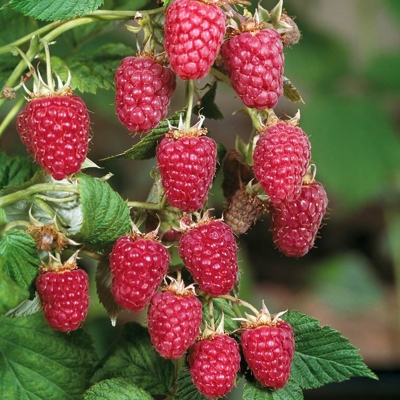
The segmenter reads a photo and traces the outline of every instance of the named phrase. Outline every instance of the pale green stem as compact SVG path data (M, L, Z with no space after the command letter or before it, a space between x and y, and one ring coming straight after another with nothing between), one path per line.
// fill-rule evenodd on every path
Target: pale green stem
M216 77L218 79L230 86L231 86L231 82L228 76L227 76L223 73L216 69L217 68L212 67L210 71L212 75Z
M57 225L64 225L62 220L50 206L44 201L39 198L36 195L31 197L32 202L35 204L48 214L50 218L56 218L56 221Z
M215 331L215 326L214 313L214 309L213 305L214 305L212 296L210 297L208 305L209 307L209 312L210 326L213 331Z
M47 85L51 90L53 93L54 91L54 82L52 76L51 64L51 60L49 48L49 43L45 40L41 40L42 43L45 51L46 65Z
M3 120L0 125L0 138L8 126L13 120L14 118L18 113L25 101L25 99L21 97L15 104L7 114Z
M137 201L128 201L127 203L128 207L151 210L161 210L163 209L168 210L174 212L181 212L181 210L175 207L169 206L165 207L165 201L162 200L160 203L141 202Z
M71 185L54 184L46 183L39 184L33 185L25 189L0 197L0 208L28 198L38 193L49 191L54 191L74 193L79 194L79 188Z
M234 297L230 295L221 295L223 296L218 296L218 298L222 298L234 302L232 303L237 304L245 307L251 310L255 315L259 314L259 310L257 310L254 306L249 303L238 298Z
M102 258L103 257L99 254L85 249L81 249L80 252L81 253L97 261L100 261Z
M59 203L65 203L73 201L77 199L78 197L75 193L74 195L67 197L59 198L55 198L39 194L38 195L34 196L48 202Z
M191 116L193 108L193 101L195 89L194 86L194 81L192 80L187 80L186 83L186 100L187 110L185 122L185 130L189 130L191 125Z
M30 226L29 222L20 220L18 221L14 221L9 223L5 226L4 231L6 231L12 229L16 227L21 226L27 227Z

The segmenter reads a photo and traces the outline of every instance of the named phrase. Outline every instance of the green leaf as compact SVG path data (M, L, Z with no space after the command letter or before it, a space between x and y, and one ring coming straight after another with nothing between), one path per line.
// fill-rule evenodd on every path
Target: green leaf
M37 292L35 292L35 296L32 300L28 299L22 302L17 306L14 308L9 310L6 314L6 316L11 318L24 317L34 314L38 312L42 309L42 307L39 296Z
M392 187L392 179L397 175L400 168L400 139L396 132L396 127L394 121L388 113L380 104L371 103L371 99L364 98L344 97L328 97L314 98L312 103L302 117L301 123L302 127L312 139L312 149L313 159L317 166L317 179L326 185L328 195L332 200L336 196L338 201L336 205L348 210L360 207L367 202L376 198L379 193L385 193L388 187Z
M224 299L214 298L212 303L214 303L213 308L214 322L217 327L221 319L223 312L224 318L224 326L226 332L232 332L239 328L240 322L232 320L232 318L237 318L237 316L233 310L232 305L229 301ZM203 308L203 318L210 326L209 309L208 304L205 304Z
M377 379L376 375L364 364L358 350L345 338L337 331L327 326L321 327L318 320L296 311L289 311L281 317L292 325L295 336L296 351L292 362L291 377L304 389L311 389L319 387L332 382L340 382L355 377L364 377Z
M18 11L25 15L33 17L39 20L51 21L64 20L84 15L93 11L94 11L102 5L103 0L82 0L78 1L74 0L10 0L10 6L17 11Z
M91 374L97 360L89 335L80 330L66 334L52 330L45 321L42 312L28 317L12 319L0 316L0 374L1 378L0 393L0 399L32 399L63 400L82 399L83 392L88 388Z
M14 186L19 185L27 181L32 178L35 173L38 169L38 166L34 164L31 160L25 158L17 157L8 157L3 151L0 155L0 189L7 186Z
M194 384L191 377L187 366L183 366L179 371L177 383L178 387L177 394L177 399L182 400L206 400L207 398L200 393Z
M289 100L293 102L299 102L304 103L304 101L299 91L298 90L288 78L284 77L283 78L283 84L284 96Z
M71 87L80 91L96 94L97 89L103 89L108 90L114 87L114 81L115 71L121 62L121 59L134 53L133 49L121 43L108 43L93 50L80 52L63 60L57 57L51 57L52 69L65 81L68 75L68 69L72 74Z
M137 323L127 323L124 327L122 335L103 363L93 377L94 382L115 377L130 377L131 383L154 395L166 395L172 386L174 381L174 366L172 362L161 357L155 350L150 340L149 334L147 329Z
M38 251L35 242L31 236L24 231L15 229L12 229L5 232L0 239L0 255L3 259L3 273L23 288L29 288L37 274L37 270L40 265L40 261Z
M108 400L153 400L153 397L149 394L135 385L131 383L131 379L127 378L115 378L102 381L92 386L89 390L85 392L84 396L84 400L97 400L101 399Z
M243 400L301 400L304 398L302 390L297 383L290 379L285 386L285 387L279 390L271 390L266 388L262 388L260 385L247 382L244 384L243 393Z
M170 117L166 120L161 121L157 128L154 129L145 135L139 142L123 153L108 157L103 160L123 158L135 160L144 160L149 159L155 157L156 153L156 149L159 139L161 138L170 130L168 122L173 126L177 126L179 122L179 117L185 111L177 111L174 115Z
M75 236L78 242L83 241L87 247L104 248L105 246L114 242L121 236L131 231L131 223L129 209L126 202L121 197L118 193L114 191L108 183L81 173L77 177L80 190L81 209L83 218L82 225L79 231Z
M211 119L219 120L225 118L215 102L215 99L217 87L217 81L215 81L211 87L204 95L201 99L200 104L195 106L193 109L193 113L197 115L200 114L204 115L206 118Z
M0 314L3 314L7 311L15 307L19 304L29 296L29 292L25 289L19 286L4 273L2 269L0 269Z

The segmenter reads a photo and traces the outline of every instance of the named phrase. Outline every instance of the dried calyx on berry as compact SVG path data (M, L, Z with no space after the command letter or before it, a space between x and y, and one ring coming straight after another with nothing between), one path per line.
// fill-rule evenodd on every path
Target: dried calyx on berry
M208 195L216 169L217 155L217 144L212 138L205 136L207 132L206 128L202 127L205 117L200 115L199 121L193 126L187 129L184 124L181 115L178 127L169 126L169 131L157 146L156 155L159 170L161 177L161 182L164 189L166 198L171 206L176 207L183 211L191 213L197 210L204 205Z
M237 373L240 368L240 356L239 347L237 343L234 339L224 332L224 318L215 331L207 325L196 343L190 348L188 360L189 366L189 372L195 385L199 392L208 398L212 399L226 396L234 386Z
M76 262L78 251L62 264L60 261L50 254L48 264L43 264L40 268L40 273L36 279L36 286L46 320L50 326L54 329L66 332L72 331L78 329L86 317L89 304L88 290L89 290L88 276L85 271L79 269Z
M32 208L29 211L29 216L31 225L28 226L26 230L32 237L35 240L36 246L39 250L42 250L48 252L53 250L60 253L67 247L71 245L76 246L80 245L80 244L68 238L62 230L58 227L57 222L57 216L54 216L53 220L49 223L45 224L35 219L32 214Z
M245 360L254 376L262 385L274 389L280 389L284 387L290 376L291 363L295 352L295 344L293 331L291 326L285 321L280 318L285 312L281 312L275 315L271 315L263 301L261 310L255 315L246 314L247 319L238 319L243 321L241 328L242 333L241 338L241 345Z
M147 320L150 337L152 343L159 354L168 359L176 359L181 357L195 341L200 333L202 318L202 304L196 296L193 285L185 286L183 280L181 280L179 271L177 280L167 276L171 283L162 287L162 292L153 295L149 304Z

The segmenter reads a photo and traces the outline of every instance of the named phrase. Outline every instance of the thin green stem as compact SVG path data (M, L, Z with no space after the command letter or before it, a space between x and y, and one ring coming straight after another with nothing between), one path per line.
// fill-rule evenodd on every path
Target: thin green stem
M187 80L186 83L186 96L185 94L186 100L187 110L185 122L185 130L189 130L191 125L191 116L193 108L193 103L194 95L195 91L194 82L193 80Z
M217 68L212 67L210 71L212 75L216 77L216 78L230 86L231 86L231 82L228 76L216 69Z
M4 207L14 203L22 200L27 199L35 194L43 192L51 191L55 191L79 194L79 190L77 186L69 185L58 184L46 183L39 184L33 185L27 188L4 196L0 198L0 207Z
M14 119L14 118L18 113L25 101L25 99L24 98L20 98L14 105L4 118L0 125L0 138L8 126Z
M75 193L74 195L67 197L59 198L55 198L39 194L35 195L36 198L39 198L43 200L48 202L59 203L65 203L73 201L77 199L78 197Z
M208 303L209 311L210 326L213 331L215 331L215 327L214 312L214 306L213 299L211 296Z
M137 201L128 201L127 203L128 207L130 207L149 210L163 210L163 209L174 212L182 212L178 208L170 206L165 207L165 202L166 202L163 198L160 203L141 202Z
M86 249L81 249L80 252L81 253L97 261L99 261L103 258L102 257L100 254L90 251Z
M30 226L29 222L21 220L17 220L19 221L14 221L9 223L5 226L4 231L6 231L14 228L20 226L26 227Z
M239 304L237 305L243 306L251 310L255 315L259 314L259 310L257 310L254 306L247 302L238 298L234 297L230 295L221 295L223 296L218 296L218 298L222 298L233 302L235 304Z
M42 43L45 51L46 65L47 85L51 90L53 93L54 91L54 82L52 76L51 64L51 60L49 48L49 43L46 41L45 40L41 40Z

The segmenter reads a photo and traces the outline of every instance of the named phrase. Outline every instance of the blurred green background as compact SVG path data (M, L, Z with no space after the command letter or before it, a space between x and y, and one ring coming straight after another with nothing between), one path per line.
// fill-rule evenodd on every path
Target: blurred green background
M308 399L367 399L371 398L400 399L400 316L400 0L394 0L284 0L284 6L290 16L294 16L303 36L299 44L285 50L285 74L300 91L306 104L294 104L282 98L275 111L280 116L293 116L300 108L302 127L311 138L313 160L317 166L317 179L324 184L330 201L328 215L315 248L302 259L287 259L274 249L269 231L267 215L240 239L240 263L243 274L241 297L258 306L264 298L271 312L293 308L318 318L321 322L341 331L360 351L368 365L380 374L381 382L356 381L307 394ZM114 92L101 90L96 94L83 96L92 112L93 136L89 157L104 168L99 174L114 173L111 184L126 199L145 200L151 185L150 170L156 165L154 160L137 162L128 160L97 161L105 157L122 152L138 141L121 126L114 112ZM242 106L230 88L220 83L216 101L226 118L220 121L209 121L206 125L215 139L232 149L237 134L246 139L252 130L248 116L241 113L232 114ZM96 334L98 348L116 336L93 292L90 328ZM134 38L121 24L87 45L88 50L107 42L124 42L136 49ZM1 149L11 154L26 154L16 134L14 126L10 126L2 138ZM210 204L220 216L223 202L219 176L213 188ZM180 83L170 110L177 110L184 106L184 87ZM269 10L275 5L275 1L263 0L262 5Z

